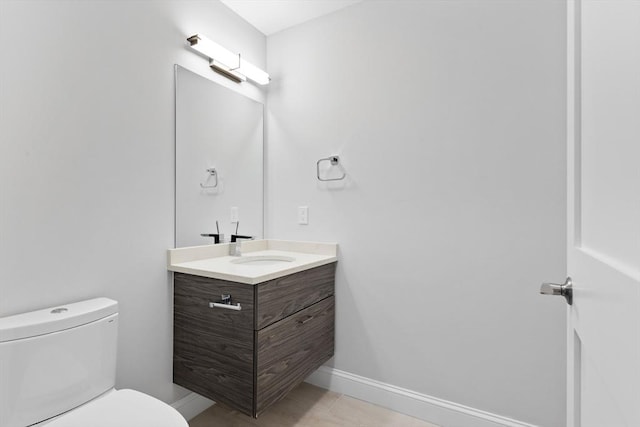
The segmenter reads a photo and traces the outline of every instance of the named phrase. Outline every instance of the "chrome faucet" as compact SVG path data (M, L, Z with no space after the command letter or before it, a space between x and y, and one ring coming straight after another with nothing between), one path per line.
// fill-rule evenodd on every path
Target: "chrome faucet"
M237 236L232 236L233 238L229 248L229 255L232 256L241 256L242 254L242 244L241 244L243 240L252 240L255 238L251 236L239 236L235 235Z

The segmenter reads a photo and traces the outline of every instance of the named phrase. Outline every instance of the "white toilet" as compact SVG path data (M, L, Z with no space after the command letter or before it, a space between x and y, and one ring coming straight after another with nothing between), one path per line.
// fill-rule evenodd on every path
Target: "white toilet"
M118 303L105 297L7 317L0 319L0 427L24 427L28 426L47 427L188 427L186 420L173 408L158 399L133 390L115 390L118 313Z

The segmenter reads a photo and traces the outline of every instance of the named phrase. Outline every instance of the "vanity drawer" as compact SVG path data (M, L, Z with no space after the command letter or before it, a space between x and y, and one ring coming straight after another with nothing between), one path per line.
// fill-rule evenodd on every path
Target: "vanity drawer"
M205 324L216 324L217 328L226 330L228 336L234 336L236 329L254 329L254 286L250 285L174 272L174 317L181 316L183 323L189 326L190 322L194 327ZM210 307L210 302L220 301L222 293L231 295L233 305L240 303L241 310L235 310L228 308Z
M334 296L330 296L303 310L265 328L256 332L257 359L256 364L256 415L283 397L315 370L334 355L334 319L335 315Z
M259 330L334 294L335 272L337 262L321 266L272 280L257 285L257 306L256 329Z

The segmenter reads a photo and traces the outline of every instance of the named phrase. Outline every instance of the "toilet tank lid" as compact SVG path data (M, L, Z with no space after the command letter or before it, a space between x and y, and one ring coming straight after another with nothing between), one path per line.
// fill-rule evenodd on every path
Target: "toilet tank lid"
M0 343L43 335L76 327L110 316L118 312L118 303L111 299L102 297L84 301L62 305L6 317L0 318Z

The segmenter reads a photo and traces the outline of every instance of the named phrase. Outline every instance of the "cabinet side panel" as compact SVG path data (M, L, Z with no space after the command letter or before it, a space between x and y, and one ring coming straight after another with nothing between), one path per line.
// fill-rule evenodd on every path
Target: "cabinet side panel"
M248 415L253 415L254 350L253 309L253 287L232 286L227 283L216 283L215 279L197 278L187 275L176 276L174 299L174 346L173 375L175 383L213 400L224 403ZM208 301L220 292L230 293L234 296L235 302L241 302L243 311L208 308Z
M256 414L260 413L269 406L282 398L306 378L310 374L334 355L334 320L335 314L334 297L330 296L315 304L257 332L257 354L256 375L257 379L256 400Z
M188 339L178 338L174 341L173 382L214 401L224 403L248 415L253 415L253 361L246 362L247 355L252 359L252 348L244 348L236 342L229 342L227 338L223 338L226 343L214 346L205 346L197 345L213 338L212 336L200 337L191 333ZM231 354L237 354L238 358L234 360ZM253 331L247 331L243 333L253 335ZM244 340L245 336L238 339Z
M195 324L201 323L228 327L233 330L237 328L254 330L254 286L250 285L209 278L179 273L174 273L174 312L178 312L187 317ZM208 303L220 301L222 293L231 295L233 305L240 302L242 310L238 311L222 308L210 308Z

